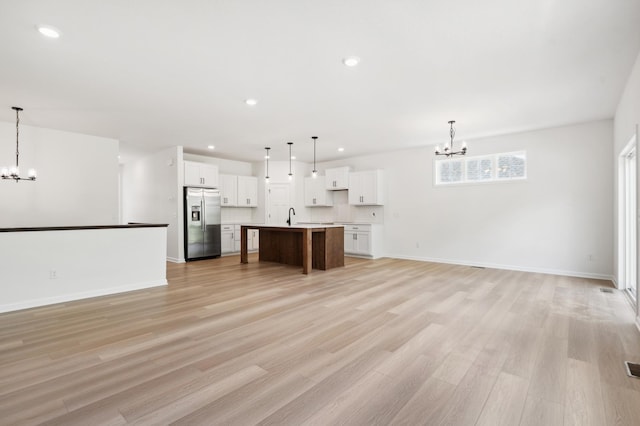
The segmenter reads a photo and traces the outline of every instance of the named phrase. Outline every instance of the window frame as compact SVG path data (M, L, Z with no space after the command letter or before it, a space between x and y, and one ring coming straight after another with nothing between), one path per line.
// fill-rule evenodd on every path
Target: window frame
M445 186L471 184L484 184L519 181L528 180L528 173L527 156L525 150L514 151L483 155L471 156L455 156L447 158L438 159L434 159L433 176L433 186ZM508 157L521 157L523 161L523 174L519 176L499 177L499 161L500 157ZM482 161L487 159L491 159L491 177L484 179L468 179L468 173L469 162L477 161ZM452 162L462 162L462 172L461 179L457 181L441 181L441 169L444 164Z

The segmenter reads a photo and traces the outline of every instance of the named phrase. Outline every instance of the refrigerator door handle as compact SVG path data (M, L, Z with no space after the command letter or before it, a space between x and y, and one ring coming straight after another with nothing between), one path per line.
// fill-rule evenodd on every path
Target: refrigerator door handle
M201 224L201 228L204 233L205 230L205 217L206 219L205 210L205 205L201 199L200 203L202 214Z

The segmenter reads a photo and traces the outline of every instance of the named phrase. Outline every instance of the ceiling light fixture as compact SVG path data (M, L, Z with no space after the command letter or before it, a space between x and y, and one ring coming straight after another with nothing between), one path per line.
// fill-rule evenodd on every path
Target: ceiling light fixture
M448 157L455 155L465 155L467 150L466 142L462 142L462 146L460 151L453 151L453 142L455 134L455 129L453 128L454 120L448 122L450 125L450 142L444 145L444 149L442 152L438 144L435 148L435 155L444 155Z
M314 147L314 159L313 166L312 177L315 178L317 177L316 160L316 142L318 138L317 136L312 136Z
M214 150L215 148L215 146L213 145L208 145L207 149L208 148L210 150Z
M338 152L344 152L344 148L343 147L339 147L338 150Z
M250 98L245 100L245 103L250 106L254 106L259 102L256 99Z
M287 143L289 147L289 170L288 179L291 181L293 179L292 168L292 161L291 163L292 157L291 153L293 142L287 142Z
M348 67L354 67L358 65L360 61L360 58L354 56L350 56L343 59L343 64Z
M60 33L55 27L41 25L36 27L40 34L49 38L58 38L60 37Z
M36 170L32 168L28 170L28 177L24 178L19 176L19 112L23 110L22 108L13 106L12 109L16 111L16 161L15 165L9 168L3 167L0 172L1 179L11 179L17 182L20 180L28 180L35 181L37 176Z
M270 159L269 150L272 148L268 147L265 147L266 153L265 160L266 158L266 166L265 181L268 185L269 181L269 157Z

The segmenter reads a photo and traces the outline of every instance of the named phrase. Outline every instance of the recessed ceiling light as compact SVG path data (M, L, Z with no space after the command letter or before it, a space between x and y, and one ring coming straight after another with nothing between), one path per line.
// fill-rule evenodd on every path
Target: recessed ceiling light
M296 156L291 156L291 160L296 160Z
M43 35L50 38L59 38L60 36L60 31L55 28L50 26L40 25L38 27L37 25L37 30Z
M343 64L347 66L348 67L354 67L358 65L360 61L360 58L354 56L350 56L343 59Z
M339 152L343 152L344 150L344 148L343 147L339 147L338 150Z
M215 148L215 146L213 145L208 145L207 149L208 148L210 150L214 150Z
M245 100L245 103L250 106L255 106L257 104L257 100L255 99L250 98Z

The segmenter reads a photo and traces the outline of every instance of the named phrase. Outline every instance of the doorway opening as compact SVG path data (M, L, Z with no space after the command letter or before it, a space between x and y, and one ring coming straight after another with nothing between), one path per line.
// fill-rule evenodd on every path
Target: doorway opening
M620 287L625 290L632 300L637 303L637 204L637 146L635 135L622 151L619 157L619 269Z

